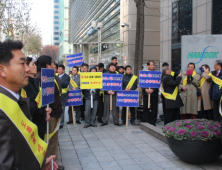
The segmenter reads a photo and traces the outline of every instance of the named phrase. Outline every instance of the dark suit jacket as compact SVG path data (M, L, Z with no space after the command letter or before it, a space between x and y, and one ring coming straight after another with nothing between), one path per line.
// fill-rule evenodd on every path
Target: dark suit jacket
M70 78L66 73L60 78L61 80L61 85L62 89L67 88L70 82ZM68 93L64 93L66 94L62 94L61 98L62 102L66 102L68 98Z
M13 123L4 112L3 112L0 107L0 170L40 170L40 167L38 162L31 150L25 139L21 133ZM25 99L21 98L18 100L9 92L3 88L1 86L0 88L0 93L1 93L7 96L19 104L20 107L23 112L28 119L32 119L31 118L29 111L28 99ZM16 113L13 114L16 116Z
M164 92L168 93L173 94L174 91L177 86L179 86L179 85L181 81L182 77L177 77L176 80L173 80L173 77L170 75L168 75L164 74L163 77L162 81L164 90ZM179 108L183 106L183 103L179 94L179 91L177 94L176 100L172 100L164 98L165 102L165 106L166 108L164 109L170 109Z
M221 98L222 88L220 89L219 90L219 85L215 83L214 82L213 80L211 83L211 85L209 91L209 95L211 100L213 100L217 101L218 99L218 102ZM217 78L222 79L222 70L221 70L218 76L217 77ZM216 71L213 71L212 73L215 77L216 75Z
M74 79L73 80L74 76L72 75L73 82L74 80L75 82L78 86L79 87L75 89L80 89L80 75L76 75L78 76ZM69 88L71 91L73 87L71 83L69 83Z

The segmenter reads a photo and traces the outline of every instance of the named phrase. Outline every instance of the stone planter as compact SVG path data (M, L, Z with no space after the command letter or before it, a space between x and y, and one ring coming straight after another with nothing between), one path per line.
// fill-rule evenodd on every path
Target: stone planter
M216 139L207 141L195 140L194 141L190 140L177 140L173 138L170 138L166 137L167 141L168 144L173 153L182 160L188 163L195 164L204 164L212 162L216 160L222 154L222 150L221 139Z

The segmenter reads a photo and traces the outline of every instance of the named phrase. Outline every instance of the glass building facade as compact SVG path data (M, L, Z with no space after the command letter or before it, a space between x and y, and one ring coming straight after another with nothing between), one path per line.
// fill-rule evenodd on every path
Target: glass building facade
M222 16L222 1L220 0L213 0L212 3L212 34L222 34L222 18L221 20Z
M52 42L53 40L53 45L59 45L59 0L54 0L53 8L54 10L53 16L54 14L53 19L53 38Z
M71 1L70 12L70 32L69 39L70 43L75 44L79 43L81 41L84 45L82 46L88 46L88 52L89 64L94 64L97 62L98 52L98 33L97 28L91 28L92 21L101 22L103 23L103 27L101 29L101 37L102 43L101 47L102 51L101 53L102 63L106 64L110 63L112 57L115 56L118 58L118 62L120 65L124 63L124 59L122 49L122 44L118 43L108 43L111 42L120 42L120 0L91 0L85 1L79 0Z

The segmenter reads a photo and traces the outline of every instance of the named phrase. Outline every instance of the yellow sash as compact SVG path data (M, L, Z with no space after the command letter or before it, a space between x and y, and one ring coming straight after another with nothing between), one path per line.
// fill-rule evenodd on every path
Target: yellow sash
M50 134L49 135L49 141L53 135L59 130L60 124L60 118L57 123L57 125L54 131ZM47 142L47 134L45 134L44 139L45 142Z
M176 99L178 92L178 87L176 87L173 93L173 94L168 93L161 91L162 95L167 99L173 100L177 100Z
M137 79L137 76L133 75L128 84L126 88L132 89L131 88Z
M102 93L103 95L103 103L104 101L104 91L101 90L99 93L101 97Z
M206 80L203 76L200 81L200 89ZM212 76L212 74L210 73L207 75Z
M119 74L119 72L117 71L114 72L117 74Z
M62 90L62 94L63 94L67 93L69 88L67 87L68 88L63 88Z
M72 79L72 75L70 75L70 82L73 87L74 88L78 88L78 86L74 80Z
M27 98L27 94L25 90L22 88L21 91L21 97L23 98Z
M222 85L222 80L211 74L211 75L213 82L219 86L219 89L221 89Z
M61 92L58 84L55 78L54 81L57 87L60 94L61 97Z
M38 130L37 126L28 119L24 114L17 103L13 100L6 96L2 94L0 94L0 108L9 118L17 128L25 139L30 148L38 161L41 169L43 162L48 145L38 136Z
M55 73L56 76L59 76L59 73Z
M187 77L186 77L183 82L183 86L185 86L187 83ZM194 70L192 76L193 78L196 74L196 72Z
M171 71L171 76L173 77L175 74L175 72Z
M39 92L35 99L35 100L39 109L40 108L42 107L42 90L40 86L39 88Z
M78 73L80 76L81 73L79 69Z

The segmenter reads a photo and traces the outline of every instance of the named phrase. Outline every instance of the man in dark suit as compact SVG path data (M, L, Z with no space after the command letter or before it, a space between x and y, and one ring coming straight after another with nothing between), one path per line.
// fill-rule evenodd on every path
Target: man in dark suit
M24 86L28 85L28 75L30 68L26 64L26 58L22 50L23 46L22 42L18 41L7 40L4 42L0 42L0 107L0 169L3 170L41 170L46 170L50 169L51 165L51 160L55 158L55 156L50 156L45 163L43 153L39 155L42 159L37 159L36 155L39 151L38 152L38 148L32 147L34 142L38 144L42 141L38 135L37 127L31 122L31 118L29 110L29 104L28 99L20 98L19 92ZM54 162L54 170L58 168L58 167ZM31 130L30 127L34 127Z
M214 121L219 121L220 123L221 117L219 110L221 96L221 92L222 88L220 89L218 84L217 84L213 81L212 80L211 85L209 91L210 97L212 101L213 99L213 109ZM216 60L214 64L214 70L216 70L212 72L213 76L217 76L215 77L221 80L222 80L222 61L220 60Z
M165 102L165 116L164 123L165 125L176 120L180 120L180 107L184 106L183 105L181 98L178 91L178 86L180 83L182 78L181 75L183 74L179 74L176 78L176 80L174 80L171 74L171 70L170 66L164 66L162 69L163 76L162 77L162 83L164 90L164 92L162 92Z
M58 66L58 68L59 78L61 79L62 87L62 93L61 97L63 109L63 114L61 116L60 129L63 128L64 123L65 111L65 107L68 97L68 88L69 90L68 86L70 82L70 78L65 72L65 66L61 64L61 65Z
M69 90L75 90L80 89L80 75L78 74L79 68L75 66L72 69L72 74L70 75L70 79ZM81 106L74 106L74 107L76 114L76 122L77 124L81 124L80 120L81 112ZM69 117L69 122L66 123L68 124L72 124L73 122L72 112L72 108L70 106L68 111Z

